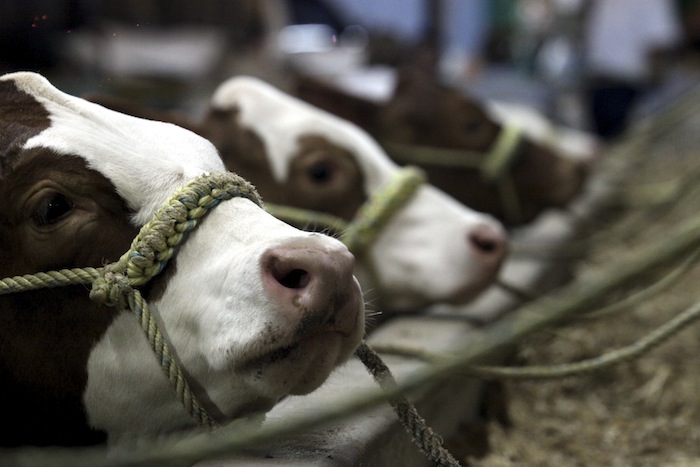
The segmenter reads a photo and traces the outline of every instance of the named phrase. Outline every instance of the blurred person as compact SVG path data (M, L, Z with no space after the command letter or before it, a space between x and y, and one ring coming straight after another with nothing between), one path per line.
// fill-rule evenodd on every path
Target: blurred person
M296 23L306 23L318 21L331 25L339 34L344 27L358 25L367 30L370 36L370 62L397 66L416 59L416 55L428 47L434 48L433 64L437 67L435 71L456 75L467 73L478 68L482 48L487 29L489 0L288 0Z
M627 127L631 110L642 95L661 82L669 59L680 44L682 37L681 24L673 0L592 0L584 21L584 52L587 86L587 97L593 130L607 141L621 135Z

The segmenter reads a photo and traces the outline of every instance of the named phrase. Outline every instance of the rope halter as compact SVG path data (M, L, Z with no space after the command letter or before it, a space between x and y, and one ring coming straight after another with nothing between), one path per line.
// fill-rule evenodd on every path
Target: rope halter
M451 168L464 168L477 169L484 182L496 185L499 192L506 219L515 222L522 218L522 209L513 178L509 171L519 153L523 139L522 129L514 125L503 125L489 151L485 153L469 150L441 148L428 146L415 145L383 141L382 145L394 160L402 164L415 164L421 166L433 166Z
M101 268L81 268L13 277L0 280L0 295L31 290L78 284L92 284L90 299L111 307L128 308L137 316L160 365L184 407L200 426L215 428L218 424L207 412L192 392L181 368L176 360L150 312L149 308L137 287L145 284L164 269L168 261L174 257L179 246L185 241L187 234L197 226L201 218L222 201L237 197L244 197L262 207L262 202L252 185L234 173L218 173L199 176L175 192L154 214L153 219L143 226L126 253L116 262Z
M349 222L339 217L324 213L293 207L266 203L266 208L272 215L293 225L302 228L316 227L340 233L340 239L353 254L364 258L376 289L380 288L378 275L369 253L370 248L387 224L406 204L416 193L419 188L425 183L426 178L422 170L415 167L403 167L384 185L370 196L365 203L361 206L353 220Z

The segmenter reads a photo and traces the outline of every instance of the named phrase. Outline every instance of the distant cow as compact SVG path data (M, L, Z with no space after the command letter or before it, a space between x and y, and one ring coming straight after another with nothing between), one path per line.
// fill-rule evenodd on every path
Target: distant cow
M353 82L355 75L325 78L296 74L291 92L306 101L355 123L374 136L397 162L417 164L427 171L430 182L471 208L492 214L512 226L531 221L546 208L567 206L580 192L586 179L588 163L598 149L595 139L583 133L557 128L533 112L523 115L523 110L490 103L481 103L457 90L439 85L429 73L409 67L396 72L376 73L371 77L383 82L371 86ZM507 132L516 127L523 135L514 139L495 174L484 173L484 164ZM469 161L469 165L461 167L456 164L443 165L436 160L440 150L449 150L461 163ZM415 153L421 151L423 160L419 163L411 159Z
M222 202L190 233L174 260L141 290L200 401L213 417L222 422L266 411L287 394L306 394L319 386L335 366L350 357L364 333L364 307L360 287L353 275L354 259L345 246L328 236L300 231L270 216L250 199L241 197ZM61 92L38 74L18 73L0 76L0 278L66 268L100 266L120 259L141 227L177 188L200 174L225 172L225 168L212 143L175 125L133 118ZM37 445L83 445L185 429L195 424L170 388L137 320L128 310L109 308L91 301L84 285L0 295L0 392L6 429L0 439L0 446Z
M397 175L399 168L369 135L353 124L312 106L257 79L248 77L234 77L218 87L203 119L196 123L180 117L178 123L188 126L212 141L219 150L228 168L252 181L268 202L334 215L348 221L354 220L364 203ZM405 311L440 302L456 304L468 302L494 282L507 251L507 237L500 223L488 216L472 211L432 186L425 183L390 221L367 251L358 255L356 273L364 289L375 292L383 311ZM131 111L152 118L174 118L151 111L131 106ZM125 104L105 97L92 97L106 104L123 108Z

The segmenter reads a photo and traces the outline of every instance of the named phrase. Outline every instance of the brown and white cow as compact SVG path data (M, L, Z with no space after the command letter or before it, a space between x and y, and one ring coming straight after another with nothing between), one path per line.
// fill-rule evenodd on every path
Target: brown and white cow
M392 180L399 168L367 133L353 124L312 106L256 78L238 75L218 86L202 121L193 122L182 116L166 115L105 96L91 96L93 100L150 118L166 118L191 128L214 143L228 168L251 181L268 202L330 214L352 222L367 199ZM364 290L371 291L383 311L405 311L436 303L466 304L494 282L507 251L507 237L500 223L489 216L470 210L431 185L425 184L381 232L366 254L358 255L356 272Z
M468 206L480 211L490 213L510 225L517 225L531 221L545 209L564 207L580 194L586 179L587 167L599 148L596 139L584 133L556 127L537 114L490 102L480 102L455 89L439 85L431 74L411 66L397 71L385 67L367 72L326 78L295 73L291 93L312 104L354 122L374 136L397 162L405 164L407 156L402 148L426 148L431 152L424 157L433 157L436 149L457 150L451 154L466 162L476 158L476 163L461 167L455 164L442 165L433 161L414 162L427 171L430 182ZM481 163L497 144L505 128L516 128L523 133L499 179L485 177ZM504 193L502 181L513 185L512 193Z
M141 290L202 405L221 422L266 411L287 394L306 394L319 386L335 366L348 359L364 334L364 306L359 284L353 275L354 259L343 244L329 236L300 231L271 216L248 198L235 198L217 205L189 236L167 268ZM127 116L61 92L36 73L16 73L0 77L0 278L64 268L99 266L120 258L140 228L177 188L200 174L226 172L214 145L191 132L174 125ZM91 303L85 285L0 295L0 395L6 427L0 445L79 445L121 440L187 428L195 424L170 388L138 322L129 311Z

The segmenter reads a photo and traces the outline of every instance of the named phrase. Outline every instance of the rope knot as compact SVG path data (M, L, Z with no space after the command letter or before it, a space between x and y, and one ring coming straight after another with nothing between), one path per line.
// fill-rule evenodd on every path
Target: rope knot
M133 293L133 289L127 277L123 273L111 271L107 266L100 276L93 283L91 291L89 296L93 301L104 304L109 307L128 308L128 297Z

